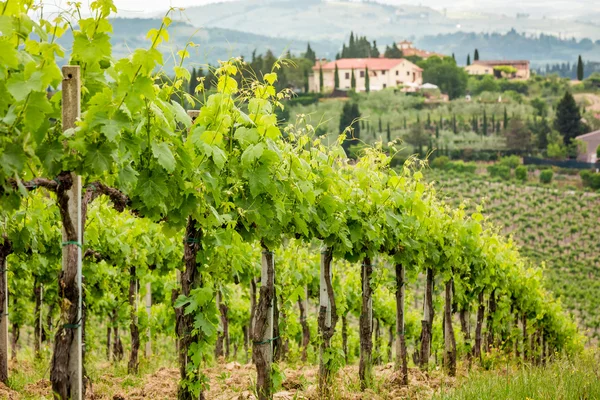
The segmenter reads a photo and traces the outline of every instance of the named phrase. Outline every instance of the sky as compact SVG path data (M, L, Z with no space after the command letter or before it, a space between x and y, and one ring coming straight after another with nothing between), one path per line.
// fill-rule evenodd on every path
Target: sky
M600 1L596 0L522 0L515 3L508 3L504 0L456 0L452 1L444 0L398 0L379 0L379 2L397 5L407 4L428 6L439 10L446 9L456 11L469 11L473 10L512 14L516 11L529 12L536 16L541 16L545 13L549 16L556 16L565 13L600 12ZM155 15L162 11L166 11L171 6L186 7L233 0L114 0L121 16L143 16ZM54 12L67 4L68 0L43 0L46 12ZM79 0L86 6L90 0ZM507 4L511 4L511 8L507 8Z

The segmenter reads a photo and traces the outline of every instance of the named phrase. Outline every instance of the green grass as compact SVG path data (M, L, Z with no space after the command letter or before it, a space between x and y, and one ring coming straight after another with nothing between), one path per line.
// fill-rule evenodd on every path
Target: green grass
M571 360L567 359L558 360L545 367L523 367L508 374L495 371L473 373L459 383L457 388L446 393L437 395L432 398L438 400L497 399L529 399L533 400L558 399L564 400L573 399L600 399L600 357L598 352L587 352Z

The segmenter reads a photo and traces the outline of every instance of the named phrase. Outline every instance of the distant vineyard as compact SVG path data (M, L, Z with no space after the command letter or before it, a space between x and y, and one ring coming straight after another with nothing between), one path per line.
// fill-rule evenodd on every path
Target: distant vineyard
M473 175L464 176L441 174L434 178L440 182L440 195L449 200L456 206L464 201L468 201L469 208L474 210L477 204L484 202L484 214L489 217L490 221L501 226L504 234L510 234L521 248L522 253L538 263L545 263L545 276L549 279L550 287L562 300L569 310L573 312L580 325L588 329L587 334L600 340L600 300L597 295L600 291L600 273L598 269L600 262L597 239L600 234L600 195L564 189L525 186L521 184L505 182L490 182L484 177Z

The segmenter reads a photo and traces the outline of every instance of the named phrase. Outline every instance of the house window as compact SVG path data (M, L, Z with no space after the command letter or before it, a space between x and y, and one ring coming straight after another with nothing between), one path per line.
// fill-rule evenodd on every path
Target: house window
M408 70L407 72L407 76L410 76L410 72Z
M398 69L396 72L396 76L399 76L399 72Z
M386 71L384 69L382 72L382 75L385 75Z
M350 79L350 73L346 72L345 75L345 79Z
M384 89L388 86L384 83L383 86Z
M360 77L363 78L364 78L365 75L365 71L360 71Z

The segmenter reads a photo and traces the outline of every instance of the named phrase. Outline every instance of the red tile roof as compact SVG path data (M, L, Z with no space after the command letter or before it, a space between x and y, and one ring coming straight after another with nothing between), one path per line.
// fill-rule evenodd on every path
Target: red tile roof
M335 66L337 65L338 69L348 69L363 70L368 67L370 71L389 70L395 67L399 64L403 62L413 65L417 70L423 70L411 62L405 59L374 58L357 58L355 59L341 59L324 63L317 63L313 68L313 70L319 70L320 66L321 66L323 70L335 70Z
M473 62L473 64L478 65L494 66L501 65L529 65L530 62L527 60L477 60Z

